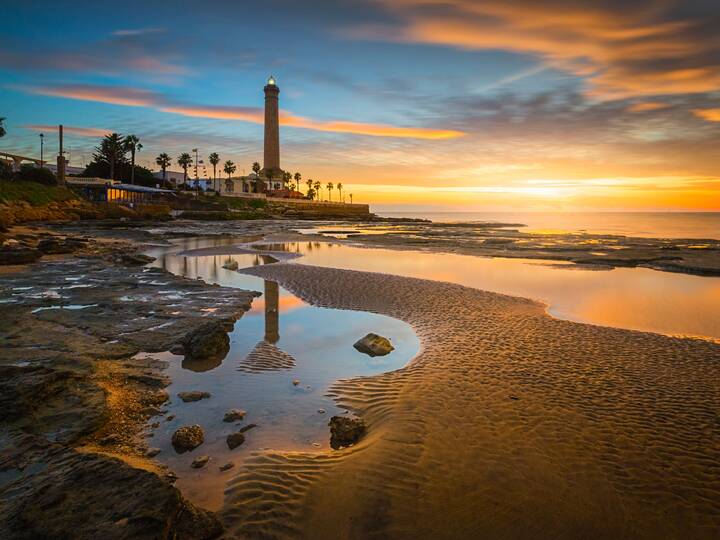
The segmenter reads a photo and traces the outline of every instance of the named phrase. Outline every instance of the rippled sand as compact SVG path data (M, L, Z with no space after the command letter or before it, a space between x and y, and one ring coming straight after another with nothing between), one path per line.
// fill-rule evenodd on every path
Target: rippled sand
M302 298L317 305L382 313L412 323L422 342L422 351L408 367L384 375L341 381L332 389L339 402L367 420L371 433L356 447L330 453L264 453L253 458L228 485L223 518L232 538L381 538L649 538L717 538L720 516L720 344L574 323L550 318L539 303L449 284L393 276L281 263L247 270L252 274L275 280Z

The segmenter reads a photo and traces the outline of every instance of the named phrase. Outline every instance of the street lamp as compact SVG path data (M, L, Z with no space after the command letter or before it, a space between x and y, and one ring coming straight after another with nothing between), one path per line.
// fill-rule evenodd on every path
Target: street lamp
M40 163L40 167L43 168L44 166L44 162L43 158L44 154L44 135L45 134L41 133L39 134L41 146L40 158L41 156Z

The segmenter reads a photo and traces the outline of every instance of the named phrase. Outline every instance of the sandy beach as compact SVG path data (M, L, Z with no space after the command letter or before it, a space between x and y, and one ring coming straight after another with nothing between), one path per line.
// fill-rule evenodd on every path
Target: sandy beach
M222 517L230 538L713 538L720 526L720 465L718 459L720 388L718 373L720 346L708 342L573 323L550 318L539 303L449 284L376 274L279 263L246 271L276 281L307 301L323 306L383 313L410 322L422 341L422 351L408 367L383 375L337 382L332 391L339 401L370 424L369 435L353 448L327 454L269 453L256 456L228 485Z

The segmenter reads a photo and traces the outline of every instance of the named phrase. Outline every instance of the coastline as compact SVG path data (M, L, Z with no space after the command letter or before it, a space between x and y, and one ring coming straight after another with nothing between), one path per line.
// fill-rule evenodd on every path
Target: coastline
M363 417L370 425L370 435L354 448L326 455L275 452L259 456L228 486L224 524L239 537L262 533L274 538L304 536L315 538L417 537L458 538L483 532L487 537L530 537L669 538L680 536L712 538L720 522L720 507L709 494L720 495L712 442L720 435L712 420L720 401L717 372L720 346L706 342L555 320L535 302L444 283L377 274L280 263L246 270L250 274L272 279L309 301L322 306L384 313L412 324L424 348L408 367L384 375L338 382L332 390L340 403Z

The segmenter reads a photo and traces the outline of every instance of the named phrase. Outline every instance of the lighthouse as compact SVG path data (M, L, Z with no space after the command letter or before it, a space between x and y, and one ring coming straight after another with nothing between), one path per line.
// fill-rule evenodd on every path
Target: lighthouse
M269 179L282 176L282 171L280 167L279 128L279 100L278 98L280 91L273 76L270 76L264 88L265 100L264 135L264 154L263 175Z

